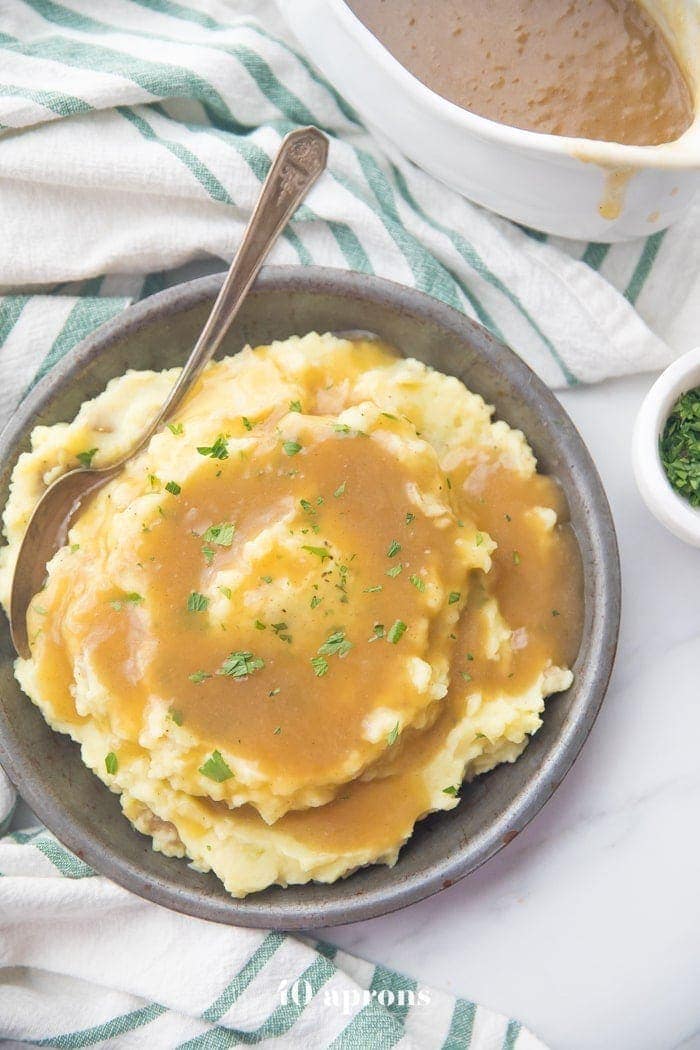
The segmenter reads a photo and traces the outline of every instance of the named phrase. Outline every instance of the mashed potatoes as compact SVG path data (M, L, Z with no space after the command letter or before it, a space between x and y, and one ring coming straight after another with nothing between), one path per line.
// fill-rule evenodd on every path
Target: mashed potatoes
M539 724L546 695L568 687L580 629L581 584L578 552L555 484L536 473L534 458L522 434L491 418L491 410L457 380L395 356L385 345L310 335L244 352L209 366L179 413L121 473L84 507L29 611L30 660L17 660L16 677L52 727L80 741L84 761L116 793L130 821L168 855L187 856L199 870L214 870L235 897L276 884L333 880L369 863L393 863L419 818L457 805L461 782L518 756ZM31 452L19 458L4 519L8 545L0 554L0 597L7 608L14 559L30 512L48 482L80 461L103 466L124 452L164 399L176 373L130 373L115 380L70 423L34 429Z

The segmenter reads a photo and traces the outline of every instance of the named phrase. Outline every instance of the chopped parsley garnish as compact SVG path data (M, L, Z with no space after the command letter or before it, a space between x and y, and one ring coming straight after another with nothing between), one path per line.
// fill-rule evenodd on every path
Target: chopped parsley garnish
M301 413L302 410L300 400L294 400L289 402L289 411L294 412Z
M180 436L184 433L184 429L183 424L180 422L175 424L171 423L167 424L168 428L174 436Z
M395 645L401 638L407 629L407 625L401 620L396 620L387 633L387 641Z
M179 495L181 492L181 486L176 482L171 480L166 483L165 487L166 491L174 495Z
M269 691L268 696L269 697L271 698L279 694L281 690L280 687L276 687Z
M379 623L375 623L373 626L374 635L368 640L371 642L384 637L385 631L384 624Z
M272 583L272 576L268 575L265 575L260 577L261 581L265 583L270 584Z
M151 490L156 491L160 489L161 484L161 480L157 476L153 474L148 474L148 480Z
M345 494L347 481L343 481L334 492L333 494L335 498L339 498Z
M349 652L352 647L352 643L346 639L344 630L337 630L331 634L323 644L317 650L319 655L337 655L342 658Z
M124 604L131 604L136 605L144 603L144 598L136 592L130 592L123 595L121 599L110 600L110 605L116 610L121 609Z
M310 608L313 609L317 608L321 603L323 599L316 595L312 595L310 602Z
M288 629L288 624L285 622L280 622L270 625L275 634L283 641L291 643L292 639L291 635L287 633Z
M468 683L472 681L472 675L465 671L460 672L462 679L463 677L464 681Z
M207 679L211 678L212 674L203 670L199 670L194 672L188 676L189 680L195 684L200 684Z
M443 793L453 797L457 796L459 790L458 786L451 785L443 789Z
M387 557L391 558L395 556L400 552L402 548L400 543L395 539L391 541L391 542L387 550Z
M472 653L467 653L467 660L469 661L473 661L474 659L474 657Z
M228 586L220 585L218 589L226 598L230 600L232 596L232 591Z
M262 631L266 630L266 626L263 622L258 619L257 618L254 622L254 627L258 630Z
M559 610L555 609L552 609L551 611L551 615L554 617L558 617L560 615Z
M411 512L407 512L406 514L405 521L406 525L408 525L412 523L415 519L415 515Z
M203 535L203 539L205 543L214 543L219 546L224 547L230 547L237 527L232 522L222 522L218 524L209 526Z
M248 676L258 670L264 669L265 664L262 658L254 656L252 652L246 651L233 651L226 659L219 670L217 671L217 675L227 676L235 678L243 678Z
M275 735L279 735L281 732L281 726L277 726L273 731L274 736Z
M340 423L333 423L333 430L338 433L343 433L345 434L350 433L351 428L348 424Z
M369 587L364 589L364 593L377 593L383 590L383 585L374 585L376 586Z
M451 490L452 486L451 480L449 476L446 476L445 479L448 490Z
M519 565L521 562L521 558L520 553L516 550L514 550L512 555L513 561L515 565Z
M112 751L105 756L105 766L108 774L113 775L118 771L118 756Z
M511 515L507 513L505 513L504 516L505 520L510 523L512 520Z
M700 507L700 385L683 393L676 401L666 421L659 443L659 453L663 467L672 488L694 507Z
M388 746L392 746L398 738L399 735L400 725L398 721L394 726L389 733L387 737L387 742Z
M452 591L454 592L450 592L448 599L448 604L454 604L459 602L461 597L461 592L456 592Z
M340 600L342 604L347 604L349 600L347 593L347 582L348 566L342 565L338 565L339 577L339 583L335 583L335 588L341 592L341 596Z
M396 577L401 573L403 569L403 565L400 563L390 568L392 569L387 570L386 575L392 578Z
M70 553L72 554L77 552L80 548L80 544L78 543L72 543L70 546Z
M329 665L326 659L322 656L311 657L311 663L316 676L321 677L328 673Z
M204 776L218 783L221 783L229 779L234 775L230 768L218 750L214 750L211 755L198 770Z
M300 501L300 505L305 512L312 515L316 513L315 509L312 505L309 500L302 498Z
M288 440L283 443L283 449L286 455L291 457L299 453L302 448L301 444L295 441Z
M244 427L247 431L251 431L254 425L246 416L242 416L241 419Z
M197 446L197 452L202 455L218 460L226 460L229 456L227 436L221 433L216 439L212 446Z
M76 457L85 467L90 468L93 458L98 451L97 447L79 452Z
M331 559L332 556L326 548L309 545L303 545L302 549L320 558L322 562L327 559Z
M192 591L190 594L187 601L187 611L192 612L204 611L208 608L209 601L208 597L201 593Z
M381 414L381 416L389 419L393 421L398 421L398 417L395 415L391 413L384 411Z
M415 588L421 592L424 592L426 588L425 582L422 578L415 574L410 575L410 582Z
M182 726L183 721L183 717L182 712L178 709L171 707L168 712L169 716L174 723L178 726Z
M480 532L476 532L475 537L475 545L478 546L482 545L484 538L482 533Z
M207 545L203 545L202 549L202 553L204 557L206 562L210 565L214 557L216 552L212 547Z

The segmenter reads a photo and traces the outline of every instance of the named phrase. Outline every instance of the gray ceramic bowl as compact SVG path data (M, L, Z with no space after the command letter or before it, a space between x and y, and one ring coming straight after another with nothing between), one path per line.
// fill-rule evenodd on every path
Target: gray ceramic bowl
M497 414L527 434L543 470L558 478L568 499L585 566L585 627L572 688L549 702L542 727L517 763L504 765L465 788L458 808L421 821L394 869L376 865L335 884L272 888L239 901L230 898L213 874L197 874L182 860L165 858L151 849L150 840L136 832L122 816L118 800L81 762L77 745L50 730L38 711L21 692L12 674L13 652L5 623L0 630L0 760L26 801L59 839L98 871L145 898L197 917L234 924L289 930L331 925L377 916L419 900L465 876L513 839L549 798L570 767L591 728L602 701L613 663L619 625L620 587L618 551L609 507L594 465L575 428L557 400L521 360L478 325L430 297L386 281L347 272L310 268L270 268L258 279L226 341L225 352L308 331L368 329L443 372L454 374L496 406ZM28 448L30 430L36 425L72 419L83 400L95 396L111 378L130 368L165 368L184 362L223 278L217 275L166 290L125 311L68 355L31 391L0 438L0 506L5 503L9 478L19 453Z

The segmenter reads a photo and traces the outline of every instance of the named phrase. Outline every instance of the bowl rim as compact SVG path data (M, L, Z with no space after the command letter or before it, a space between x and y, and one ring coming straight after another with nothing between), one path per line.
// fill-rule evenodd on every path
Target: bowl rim
M700 91L692 89L694 114L692 122L678 139L655 145L637 145L536 132L495 121L468 110L438 94L407 69L370 30L344 0L327 0L338 21L361 45L362 49L395 80L402 91L416 104L453 125L461 132L468 132L484 140L497 143L511 149L574 159L608 168L700 170Z
M621 591L619 554L613 520L603 486L588 450L560 402L519 356L486 332L500 353L499 372L506 384L517 389L522 400L536 406L568 464L580 464L581 486L592 522L590 533L597 556L596 580L600 583L600 601L593 605L590 636L597 639L596 660L580 668L579 677L588 682L588 689L563 725L556 746L545 754L541 765L495 821L486 826L459 848L425 870L405 875L392 886L342 892L343 879L333 884L340 889L337 900L324 904L322 912L313 900L285 904L282 890L282 903L258 902L255 892L244 899L218 898L153 877L115 851L106 851L95 839L35 777L30 756L11 727L0 702L0 761L21 795L46 827L90 866L128 890L155 903L200 918L231 924L278 930L300 930L351 923L389 913L432 895L471 873L503 848L526 826L556 790L576 759L598 715L612 671L619 633ZM83 363L157 319L212 301L226 274L220 273L176 285L138 302L112 318L74 348L31 390L0 434L0 464L8 461L19 437L27 434L38 411L52 400L53 392L81 373ZM486 330L452 307L424 293L386 279L350 271L321 267L269 266L262 270L251 291L312 292L369 301L442 328L446 335L474 341L474 332Z
M685 353L664 370L647 393L638 412L633 431L632 446L632 464L636 483L643 500L656 519L677 537L692 545L700 547L700 508L694 508L672 488L662 465L659 449L659 438L676 399L688 390L700 386L700 346Z

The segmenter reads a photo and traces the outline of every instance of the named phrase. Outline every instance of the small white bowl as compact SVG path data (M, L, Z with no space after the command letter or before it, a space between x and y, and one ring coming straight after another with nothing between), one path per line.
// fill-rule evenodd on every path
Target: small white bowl
M397 61L342 0L277 0L280 13L319 69L357 111L369 127L377 129L416 164L468 198L512 220L546 232L580 240L612 242L653 234L675 222L689 206L700 184L700 0L640 0L662 26L688 76L695 103L695 121L677 141L656 146L634 146L538 133L500 124L459 107L428 88Z
M665 370L650 389L643 402L636 419L632 441L632 462L635 479L642 498L653 515L671 532L687 543L700 547L700 508L694 508L671 487L662 465L659 450L659 439L675 401L683 393L700 385L700 346L683 355Z

